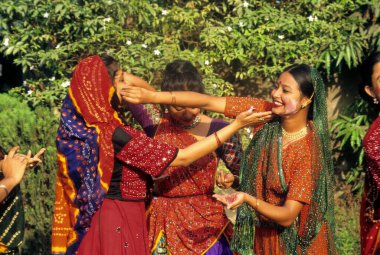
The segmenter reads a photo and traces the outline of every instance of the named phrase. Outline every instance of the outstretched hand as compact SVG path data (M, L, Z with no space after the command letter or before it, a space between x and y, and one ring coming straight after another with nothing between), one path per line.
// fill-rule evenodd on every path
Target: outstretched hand
M228 209L235 209L241 206L245 201L245 193L243 192L237 192L232 194L226 195L214 194L213 197L217 199L219 201L226 205Z
M2 169L4 177L10 180L14 183L14 185L18 184L21 180L25 172L28 163L31 158L31 151L29 150L27 154L28 155L17 154L18 149L19 151L19 146L16 146L11 149L2 162Z
M254 112L253 109L248 109L250 110L241 113L236 117L235 121L242 129L242 127L253 126L266 123L267 122L272 119L273 115L271 111L261 112Z

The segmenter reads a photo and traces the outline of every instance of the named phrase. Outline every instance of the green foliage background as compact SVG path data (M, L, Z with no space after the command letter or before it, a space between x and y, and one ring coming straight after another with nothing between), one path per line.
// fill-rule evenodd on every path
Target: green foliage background
M0 6L0 51L3 55L15 57L15 63L21 66L26 80L23 87L16 88L10 92L10 96L22 103L18 106L24 113L6 112L7 104L0 113L5 117L0 142L9 147L14 144L20 144L25 148L48 147L44 165L39 171L30 173L25 179L27 220L31 223L24 247L25 254L48 254L47 235L50 231L52 202L54 197L53 186L55 173L54 140L60 104L66 93L68 81L75 65L86 56L106 52L119 60L124 69L141 76L154 84L159 84L162 71L166 64L177 58L187 59L194 63L201 72L208 92L217 95L239 94L257 96L267 96L268 87L260 85L274 79L286 66L294 63L305 62L318 67L328 82L337 82L343 71L350 72L373 50L380 50L379 28L380 0L350 0L299 0L295 1L221 0L166 1L162 0L102 0L98 1L74 0L3 0ZM362 155L360 141L369 123L366 119L366 111L362 112L360 117L354 114L359 105L352 105L354 110L339 118L333 127L337 140L337 150ZM346 179L355 179L362 174L360 162L344 175ZM6 117L17 115L19 122Z

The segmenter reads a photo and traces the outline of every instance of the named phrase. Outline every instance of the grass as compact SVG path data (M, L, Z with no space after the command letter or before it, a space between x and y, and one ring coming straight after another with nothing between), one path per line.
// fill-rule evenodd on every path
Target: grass
M336 187L339 187L336 192L335 197L335 208L336 230L336 236L337 238L336 243L338 247L339 254L343 255L360 254L360 236L359 217L361 198L361 194L353 194L351 191L351 186L346 184L342 181L336 183Z

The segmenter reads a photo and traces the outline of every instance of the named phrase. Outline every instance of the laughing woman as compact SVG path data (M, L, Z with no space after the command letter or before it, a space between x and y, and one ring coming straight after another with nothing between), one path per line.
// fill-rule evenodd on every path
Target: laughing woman
M304 64L290 66L281 74L271 95L274 105L272 112L279 117L268 123L256 132L244 155L240 172L241 180L241 191L227 196L215 196L231 208L239 208L234 232L233 249L240 254L337 254L334 239L333 173L327 118L325 88L318 71ZM156 103L198 107L217 112L223 112L228 116L232 117L252 107L262 109L262 101L251 98L231 98L213 97L190 92L153 92L131 86L122 92L125 100L138 103Z

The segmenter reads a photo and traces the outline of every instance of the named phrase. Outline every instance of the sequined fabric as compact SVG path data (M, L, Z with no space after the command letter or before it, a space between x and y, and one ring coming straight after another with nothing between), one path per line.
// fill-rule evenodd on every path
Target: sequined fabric
M312 194L314 184L311 162L311 135L310 133L305 137L292 143L282 151L282 162L283 176L286 184L287 190L283 190L280 178L267 178L269 173L258 172L256 186L256 190L261 192L256 197L272 204L280 206L284 204L286 199L300 201L304 204L298 217L298 234L302 236L309 211L309 206ZM279 238L279 230L277 227L267 226L273 223L262 222L263 227L257 226L255 232L255 252L257 255L262 254L286 254L281 246ZM326 230L327 224L324 222L321 229L309 248L307 254L329 254L328 250L327 239L323 238L329 234Z
M152 202L148 212L148 220L149 242L153 254L170 254L174 255L187 254L191 255L202 254L208 250L218 239L227 225L228 221L224 214L223 206L211 197L213 193L215 175L217 167L217 159L214 154L210 154L194 162L189 167L169 167L165 174L169 175L168 177L155 181L155 189L159 194ZM184 148L196 142L196 138L182 128L173 125L168 118L163 118L153 139L174 145L180 148Z
M310 130L307 136L290 144L286 148L282 148L281 126L278 120L272 120L257 131L246 151L246 154L242 162L241 182L242 190L269 203L280 206L284 204L285 200L290 199L302 202L304 205L296 221L291 227L285 228L254 213L245 204L239 208L232 247L242 254L255 254L259 255L282 254L337 254L334 242L333 231L328 220L333 217L327 213L333 211L329 201L332 195L330 187L332 173L326 171L322 164L321 143L313 122L308 123ZM234 115L249 108L254 100L247 98L235 98L226 102L238 102L239 108ZM227 107L225 112L231 112Z
M234 118L235 117L240 113L248 110L252 107L253 107L255 112L260 112L269 111L272 109L273 105L272 103L261 99L256 98L236 97L227 97L226 100L226 107L224 113L226 117Z
M150 176L157 177L164 172L166 174L171 171L167 168L177 155L178 149L171 145L150 139L140 131L135 130L130 127L126 126L122 129L133 137L122 149L116 156L116 158L127 164L123 168L122 182L121 180L120 186L122 193L122 198L128 200L145 200L147 193L146 180L149 174Z
M380 117L378 117L370 127L365 136L363 141L363 145L365 153L365 168L366 172L365 185L365 189L362 202L360 218L361 230L361 250L363 255L372 254L376 254L380 253L380 216L379 212L380 208Z
M0 204L0 254L18 254L19 247L20 247L23 241L24 235L24 211L23 207L22 194L19 184L12 189L10 193ZM2 174L0 174L0 179L4 178Z

